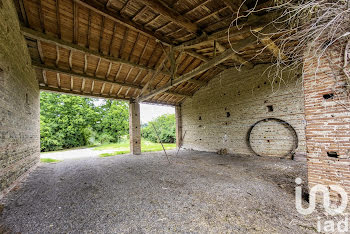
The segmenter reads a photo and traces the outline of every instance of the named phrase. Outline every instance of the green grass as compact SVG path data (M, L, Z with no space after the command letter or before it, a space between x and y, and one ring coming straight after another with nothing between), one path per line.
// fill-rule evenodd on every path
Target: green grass
M130 153L129 146L129 142L122 142L120 143L107 144L105 145L99 146L94 148L94 150L116 150L116 151L112 153L107 153L101 154L98 156L103 157L107 157ZM163 149L161 144L159 143L154 143L144 140L143 139L141 144L142 152L149 152L162 151ZM176 144L175 143L169 144L170 143L166 143L164 144L163 144L166 150L174 149L176 148Z
M127 154L131 152L129 151L115 151L117 152L109 153L104 153L99 155L99 157L107 157L119 155L123 154Z
M47 163L52 163L61 162L61 160L57 160L49 158L42 158L41 157L40 162Z

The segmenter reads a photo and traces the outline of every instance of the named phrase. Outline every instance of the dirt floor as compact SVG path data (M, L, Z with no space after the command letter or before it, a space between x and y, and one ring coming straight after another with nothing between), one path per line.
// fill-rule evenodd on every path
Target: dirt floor
M121 155L108 158L91 158L68 160L53 164L41 164L19 188L9 194L2 202L4 206L1 218L3 229L10 232L33 233L104 233L195 232L268 233L314 233L317 220L315 216L307 217L296 212L294 194L295 178L299 177L306 181L306 162L298 162L282 159L226 155L191 151L183 151L175 158L175 151L171 151L171 161L170 165L162 153L148 153L141 156Z

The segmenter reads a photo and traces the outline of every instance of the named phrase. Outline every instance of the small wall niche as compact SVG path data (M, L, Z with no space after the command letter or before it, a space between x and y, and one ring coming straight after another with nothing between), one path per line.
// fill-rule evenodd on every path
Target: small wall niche
M230 112L226 112L227 119L228 118L231 116Z
M333 99L334 95L333 93L328 93L330 94L324 94L323 97L325 100L329 99Z
M202 118L203 117L199 116L199 120L202 120Z
M268 105L267 108L268 112L273 112L274 110L273 105Z
M328 157L337 158L339 157L338 153L334 151L331 151L327 152L327 155Z
M28 93L26 93L25 96L25 104L28 105L29 105L29 100Z

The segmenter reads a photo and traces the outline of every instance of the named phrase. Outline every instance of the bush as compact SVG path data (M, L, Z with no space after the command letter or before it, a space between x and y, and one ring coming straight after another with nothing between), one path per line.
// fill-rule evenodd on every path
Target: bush
M40 131L41 145L41 151L50 151L70 148L75 147L95 145L101 143L118 142L124 135L128 134L128 104L125 102L108 100L102 103L102 105L95 105L96 101L91 98L85 98L77 96L53 94L54 93L41 92L40 103L41 107L40 112L40 121L41 127Z
M161 116L150 122L148 124L143 126L142 130L142 134L143 138L155 143L159 141L156 133L154 127L157 131L159 135L160 140L164 143L175 143L176 141L176 128L175 115L173 114L167 114Z

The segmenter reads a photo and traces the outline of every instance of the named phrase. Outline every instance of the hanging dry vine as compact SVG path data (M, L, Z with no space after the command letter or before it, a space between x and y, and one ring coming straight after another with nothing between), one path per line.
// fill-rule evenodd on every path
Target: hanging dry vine
M258 1L256 0L254 7L242 13L241 10L247 0L243 0L241 5L233 22L229 27L236 27L239 31L238 22L243 18L261 11L277 11L280 13L278 17L265 27L273 28L273 30L265 32L263 30L259 32L251 31L260 41L264 38L268 38L274 40L278 44L279 52L277 58L273 62L274 72L273 76L275 80L278 78L282 80L282 73L286 70L300 69L305 61L305 54L312 55L306 58L312 60L317 59L318 62L315 74L317 71L322 57L327 57L329 52L336 50L343 54L342 65L334 68L342 72L346 79L347 96L350 96L350 74L349 69L350 61L350 0L275 0L271 7L256 10ZM266 45L262 50L258 51L258 54L262 53L267 47Z

